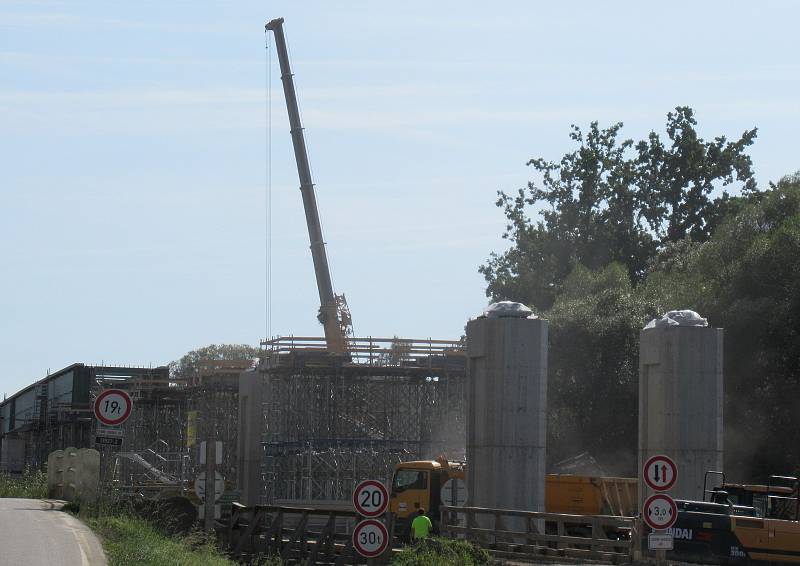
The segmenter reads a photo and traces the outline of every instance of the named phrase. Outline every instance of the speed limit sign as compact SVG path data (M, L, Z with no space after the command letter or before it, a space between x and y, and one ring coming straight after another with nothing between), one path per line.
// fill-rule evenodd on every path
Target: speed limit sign
M126 391L117 389L108 389L101 392L94 401L94 415L103 425L110 426L120 425L126 421L131 413L133 403L131 398Z
M375 519L365 519L356 525L352 537L352 544L356 551L362 556L366 558L373 558L382 554L386 550L389 540L388 532L386 526L381 522Z
M388 493L384 485L380 482L376 480L364 480L356 486L353 492L353 504L357 512L361 515L367 517L376 517L384 513L388 505Z

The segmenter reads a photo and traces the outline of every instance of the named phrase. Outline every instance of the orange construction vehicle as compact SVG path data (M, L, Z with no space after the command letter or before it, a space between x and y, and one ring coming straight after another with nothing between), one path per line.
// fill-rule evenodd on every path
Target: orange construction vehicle
M435 460L413 461L398 463L395 468L390 489L390 510L395 516L397 533L404 533L419 508L424 508L436 527L441 505L463 505L466 497L465 484L467 467L465 462L450 461L441 457ZM547 512L583 515L600 515L633 516L637 514L637 480L633 478L600 477L573 475L549 474L546 478L545 508Z

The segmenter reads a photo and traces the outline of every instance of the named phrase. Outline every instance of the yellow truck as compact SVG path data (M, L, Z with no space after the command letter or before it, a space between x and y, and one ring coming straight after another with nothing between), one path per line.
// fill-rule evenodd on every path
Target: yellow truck
M546 476L545 495L546 512L585 515L635 516L637 512L637 480L633 478L599 477L572 475L550 474ZM464 485L468 466L463 462L450 461L441 457L435 460L413 461L398 463L395 468L390 489L390 510L395 516L397 533L406 532L411 521L421 507L436 525L438 519L442 488L448 480L460 480ZM452 489L447 492L457 498Z

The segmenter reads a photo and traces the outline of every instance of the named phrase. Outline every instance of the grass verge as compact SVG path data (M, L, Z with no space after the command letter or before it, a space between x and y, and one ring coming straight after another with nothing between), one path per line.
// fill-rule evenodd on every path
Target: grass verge
M146 520L127 513L114 513L104 506L98 518L96 510L71 503L63 509L76 515L98 534L101 539L110 566L184 566L235 566L236 562L230 561L216 549L213 538L199 530L180 537L168 537ZM27 471L20 475L0 474L0 497L42 499L47 498L47 476L41 471Z
M0 474L0 497L5 498L25 498L42 499L47 497L47 475L40 471L31 471L27 470L20 475L13 475L4 473Z
M202 532L196 532L180 537L168 537L158 532L156 528L144 519L122 515L107 515L98 517L83 519L101 538L110 566L161 566L165 565L184 566L234 566L236 563L227 559L215 548L213 540Z
M403 550L393 558L391 565L396 566L465 566L487 565L493 563L490 555L484 550L466 541L441 538L431 538L420 542Z

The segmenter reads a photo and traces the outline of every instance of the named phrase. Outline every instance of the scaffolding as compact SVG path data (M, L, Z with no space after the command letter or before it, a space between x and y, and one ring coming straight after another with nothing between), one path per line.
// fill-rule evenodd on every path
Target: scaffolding
M291 501L348 501L355 483L366 478L388 479L395 464L401 461L444 455L453 458L464 458L464 433L465 357L462 343L450 341L367 338L349 340L350 357L332 356L327 352L323 338L283 337L262 343L266 353L258 371L265 391L263 430L263 501L267 503Z
M101 448L109 456L103 460L103 477L108 487L120 493L152 495L158 493L190 494L199 469L199 443L211 437L223 442L223 464L217 468L227 480L235 477L238 400L238 374L252 364L250 360L220 361L200 362L191 376L175 380L166 366L152 368L74 364L47 376L0 403L0 416L2 420L0 466L5 472L42 468L50 452L69 447L83 448L94 447L99 425L93 415L92 402L102 390L113 388L126 390L134 402L134 410L122 427L124 444L119 448Z

